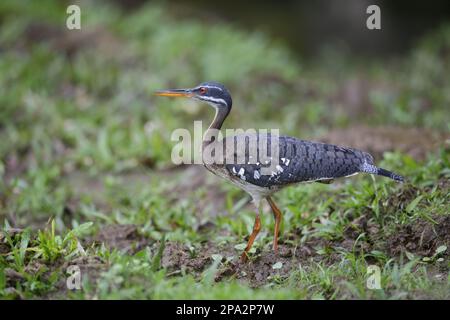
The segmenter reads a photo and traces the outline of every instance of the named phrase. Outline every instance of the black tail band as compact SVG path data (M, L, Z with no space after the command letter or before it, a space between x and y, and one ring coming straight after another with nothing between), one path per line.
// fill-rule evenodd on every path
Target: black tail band
M377 168L377 174L383 176L387 177L399 182L404 182L404 178L403 177L392 172L384 169L382 168Z

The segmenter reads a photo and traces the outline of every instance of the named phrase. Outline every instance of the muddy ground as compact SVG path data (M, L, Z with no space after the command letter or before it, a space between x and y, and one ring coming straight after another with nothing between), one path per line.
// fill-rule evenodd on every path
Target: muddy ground
M334 263L340 259L337 253L324 257L318 254L317 249L322 247L351 249L360 233L366 233L369 240L359 243L365 251L380 250L398 258L406 251L422 256L431 256L440 244L450 246L450 216L436 218L437 225L427 220L421 220L411 225L399 226L396 232L387 236L375 226L368 223L368 214L357 218L347 227L345 238L334 241L317 238L309 239L300 245L302 233L281 235L279 253L275 254L267 248L263 252L259 252L247 263L242 263L238 260L240 253L232 247L219 247L211 242L202 243L194 256L191 249L181 243L173 242L166 242L161 265L169 270L169 275L174 276L186 271L199 275L212 264L212 255L221 253L223 264L216 276L217 282L232 277L240 279L255 287L263 285L273 276L287 277L292 269L296 269L300 265L307 265L314 261L324 261L330 264ZM331 132L325 136L317 138L319 141L350 146L371 152L375 158L381 158L385 151L400 151L409 155L419 161L424 160L427 153L436 151L441 147L446 147L446 141L450 138L448 134L433 132L429 130L393 128L373 128L360 126ZM173 190L180 197L201 185L208 184L208 194L197 205L199 218L209 217L206 225L199 225L199 232L213 232L214 226L211 218L224 210L224 192L218 189L209 177L209 173L200 166L184 166L163 172L165 176L184 175L179 181L188 182L188 186L181 183ZM111 225L102 229L95 241L112 248L134 253L149 245L155 253L160 243L146 238L138 232L138 227L133 225ZM416 189L412 186L405 185L401 192L388 199L390 205L402 210L417 196ZM439 187L450 191L450 184L446 181L439 181ZM299 245L294 246L282 242L286 238ZM274 269L273 265L280 261L283 266L279 269ZM215 205L214 211L207 205L212 201ZM138 175L138 180L143 177Z
M275 255L270 248L265 248L263 252L258 252L251 258L249 263L240 263L239 258L240 252L231 247L219 247L211 242L202 243L194 255L189 247L181 243L173 242L166 242L161 265L169 270L169 274L174 276L186 271L199 276L207 268L212 264L212 255L220 253L223 263L216 276L216 282L232 277L240 279L253 287L264 285L274 276L287 277L292 269L297 269L299 265L307 265L314 261L332 264L341 259L336 252L328 256L319 255L316 249L326 247L334 249L341 248L351 250L360 233L366 233L367 241L359 242L359 246L367 252L378 250L385 252L394 257L400 258L405 251L422 256L431 256L440 244L450 247L450 216L436 217L437 225L427 220L420 220L413 224L399 227L396 231L387 237L384 232L368 222L370 212L354 220L347 228L345 238L334 241L317 238L308 239L305 243L300 244L302 236L301 232L281 235L279 253ZM447 147L446 142L450 137L444 134L419 129L354 127L344 130L335 130L317 140L342 145L348 145L370 152L377 158L381 158L384 151L401 151L420 161L424 159L427 153L436 151L440 147ZM131 252L135 252L149 245L155 253L160 244L147 239L139 234L137 226L127 225L125 226L107 226L100 233L98 240L110 247ZM181 184L177 186L175 193L182 199L184 193L194 189L196 185L209 184L208 194L204 199L215 202L219 207L223 205L224 194L210 180L206 171L200 166L188 166L165 174L185 175L181 181L189 181L189 188ZM399 194L395 194L388 200L393 207L403 210L417 195L414 186L406 186ZM212 210L204 203L199 201L197 213L200 218L222 211L216 207ZM199 232L214 232L214 222L199 226ZM438 182L440 188L450 193L450 185L447 180ZM282 267L278 269L272 268L278 262L282 262ZM284 243L285 239L289 239L288 243ZM289 243L297 243L296 247Z
M342 259L337 252L340 247L351 251L356 240L362 233L366 233L366 240L358 242L357 246L367 252L378 250L398 259L407 251L420 256L431 257L439 245L450 247L450 216L431 217L439 224L423 219L412 224L398 227L396 231L386 237L384 231L371 224L368 218L372 212L368 212L352 221L345 231L345 237L331 241L319 238L309 238L303 243L300 228L294 233L280 235L279 253L275 254L270 248L258 249L247 264L239 261L240 252L231 246L224 247L208 241L200 244L193 253L191 248L182 243L170 241L166 243L161 262L162 267L167 268L169 276L176 276L186 272L199 277L213 263L212 256L221 253L222 263L217 271L215 281L223 281L232 278L238 279L254 287L262 286L275 277L287 278L293 270L301 266L307 266L314 262L320 262L331 265ZM436 151L440 147L446 147L445 142L448 137L442 134L414 129L356 127L345 130L335 130L318 140L343 145L350 145L373 153L379 159L385 151L402 151L421 161L428 152ZM196 214L199 220L207 221L197 226L197 231L213 235L215 231L214 215L225 213L224 202L225 192L217 187L212 176L200 166L183 166L158 173L169 179L176 178L182 182L174 188L174 201L183 197L200 185L208 185L208 194L197 203ZM147 247L155 254L161 243L140 233L137 225L107 225L102 227L95 238L83 240L84 247L103 244L110 249L115 249L129 253L135 253ZM77 209L77 200L84 193L96 194L102 186L96 180L77 173L68 177L80 192L67 206L68 213ZM93 281L109 267L100 257L79 258L76 262L89 277ZM388 201L392 207L402 210L418 195L414 186L406 185L401 192L393 195ZM133 183L145 181L146 175L129 173L121 178ZM5 270L7 282L12 285L20 279L20 274L11 270ZM96 205L108 211L111 207L100 198L93 197ZM446 192L450 192L450 182L443 180L438 182L439 187ZM47 266L49 271L56 268L67 266L65 261L58 261L52 266ZM319 254L319 248L330 248L332 253L328 255ZM57 286L59 292L65 291L65 283L61 282ZM0 246L0 252L4 252L9 248ZM273 268L276 263L280 268ZM42 266L34 266L37 270ZM209 204L215 203L214 208ZM52 293L49 298L56 296Z
M341 248L348 250L352 249L358 236L364 231L368 236L368 240L357 245L367 252L378 250L389 253L391 257L401 258L405 251L422 256L431 257L438 247L442 245L450 246L450 236L448 232L450 225L450 216L438 217L435 226L431 221L421 220L414 224L399 227L397 231L381 241L385 236L382 232L366 223L367 218L363 217L356 219L349 228L344 239L333 241L321 239L310 239L300 245L301 234L281 235L278 255L269 249L259 250L251 258L248 263L242 263L239 259L240 252L231 247L219 247L211 242L202 243L194 255L188 246L177 242L166 242L162 260L162 266L168 269L168 276L180 275L185 272L200 276L213 262L212 255L221 254L223 265L218 270L215 280L220 281L230 278L238 278L253 287L258 287L267 283L275 276L285 278L289 276L291 271L301 266L305 267L314 262L323 262L327 264L332 264L341 260L337 252L327 256L320 255L317 249L325 247L335 250ZM129 225L115 226L116 236L99 237L99 241L104 242L106 246L131 253L150 245L154 253L161 244L139 235L137 226ZM299 243L298 247L282 242L288 236L291 243ZM282 267L275 269L273 266L280 263ZM112 227L105 227L105 231L110 232ZM448 259L448 254L443 257Z
M194 253L191 248L184 244L177 242L166 242L161 265L167 269L170 276L180 275L185 272L200 276L213 262L212 256L218 254L222 256L222 264L217 273L215 280L220 281L230 278L240 279L252 287L259 287L269 282L274 277L288 278L292 270L307 266L314 262L321 262L330 265L340 261L339 248L349 251L362 249L366 252L376 250L388 253L390 257L399 259L404 256L405 252L424 257L432 257L438 247L444 245L450 248L450 216L443 216L431 217L435 222L424 219L419 220L412 224L400 226L392 233L387 235L368 219L370 212L353 220L346 229L344 238L331 241L320 238L311 238L301 243L302 231L281 235L279 250L277 255L269 248L258 250L250 259L248 263L242 263L239 258L240 252L234 248L228 246L224 247L210 242L201 243ZM148 245L155 254L161 244L146 238L138 232L138 226L132 225L107 226L102 229L96 241L104 243L107 247L131 253L137 252ZM393 195L388 201L401 211L417 196L413 187L406 187L401 193ZM450 192L450 184L445 180L438 183L446 192ZM319 254L318 249L329 248L332 253L326 256ZM358 241L355 248L355 241L362 233L366 233L366 241ZM214 233L213 228L207 228L198 232ZM280 269L272 267L278 263L282 263ZM448 260L448 250L443 257ZM449 270L440 270L446 272Z

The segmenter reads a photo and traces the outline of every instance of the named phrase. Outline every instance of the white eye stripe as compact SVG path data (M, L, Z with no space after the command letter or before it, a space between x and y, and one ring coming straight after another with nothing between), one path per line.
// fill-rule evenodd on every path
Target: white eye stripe
M203 100L219 104L227 105L228 104L224 100L220 98L216 98L208 96L199 96L200 99Z

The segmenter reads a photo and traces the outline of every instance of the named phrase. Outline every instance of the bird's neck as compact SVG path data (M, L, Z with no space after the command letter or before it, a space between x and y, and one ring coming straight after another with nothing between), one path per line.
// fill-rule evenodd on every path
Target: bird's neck
M203 140L202 146L203 150L204 148L218 139L218 135L223 124L223 123L228 115L229 114L229 110L221 109L216 109L216 113L214 119L205 133Z

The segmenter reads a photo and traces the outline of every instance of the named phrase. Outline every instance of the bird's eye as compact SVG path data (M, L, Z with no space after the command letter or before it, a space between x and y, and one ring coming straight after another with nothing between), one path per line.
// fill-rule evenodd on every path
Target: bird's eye
M207 91L208 90L204 87L201 87L199 90L201 94L205 94Z

